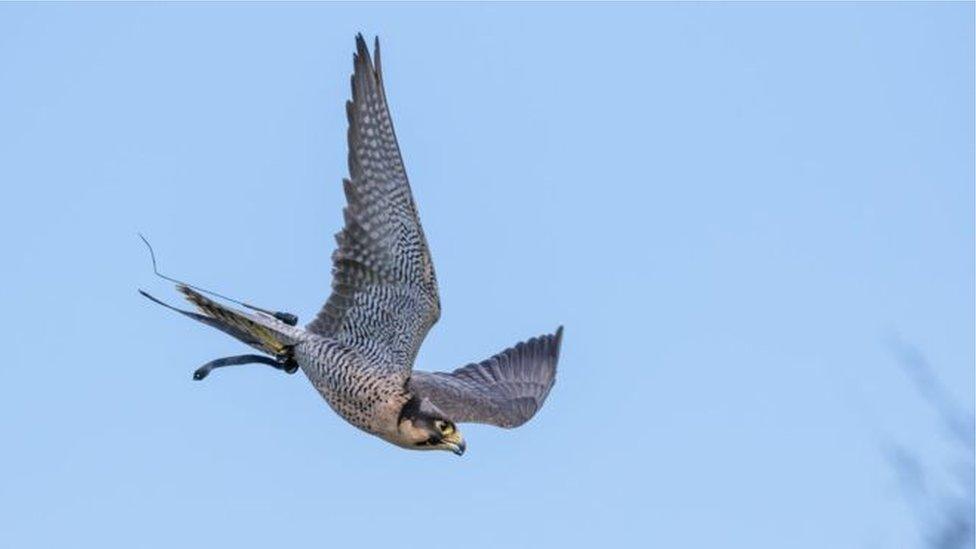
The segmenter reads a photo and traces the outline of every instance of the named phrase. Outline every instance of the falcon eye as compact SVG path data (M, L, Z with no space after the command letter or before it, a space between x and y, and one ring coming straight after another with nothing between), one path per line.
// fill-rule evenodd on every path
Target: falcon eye
M450 434L453 430L453 426L448 422L442 421L438 421L434 424L442 434Z

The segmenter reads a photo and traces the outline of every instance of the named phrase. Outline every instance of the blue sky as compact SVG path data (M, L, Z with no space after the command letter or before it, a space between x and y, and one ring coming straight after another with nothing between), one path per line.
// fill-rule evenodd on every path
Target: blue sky
M897 337L920 348L958 401L971 407L974 399L974 4L827 4L460 5L184 4L0 4L0 246L4 254L1 328L9 353L0 373L2 547L398 546L431 547L643 546L648 547L911 547L919 538L882 445L894 439L916 450L938 472L954 459L934 415L912 388L888 342ZM255 365L192 382L190 372L205 361L243 350L239 343L140 300L139 286L173 300L173 291L153 278L137 230L153 239L164 271L309 320L327 296L332 235L340 226L345 154L345 112L354 33L382 36L388 96L439 277L444 312L417 359L421 369L451 369L564 323L566 330L558 382L541 414L518 431L467 425L468 454L406 452L362 434L335 417L305 380Z

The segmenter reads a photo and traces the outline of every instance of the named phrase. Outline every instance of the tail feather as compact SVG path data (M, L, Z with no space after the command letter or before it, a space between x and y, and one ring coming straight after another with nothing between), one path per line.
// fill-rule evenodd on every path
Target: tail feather
M200 313L180 309L169 305L141 290L140 294L156 303L222 331L262 352L275 356L289 353L290 349L298 340L297 328L288 325L269 315L247 313L221 304L206 297L183 284L178 284L177 288L188 300L196 306Z

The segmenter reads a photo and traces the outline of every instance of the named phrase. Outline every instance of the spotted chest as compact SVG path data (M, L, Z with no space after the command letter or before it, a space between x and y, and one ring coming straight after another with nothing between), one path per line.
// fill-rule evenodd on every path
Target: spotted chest
M308 378L334 411L354 426L367 432L386 438L396 432L400 410L408 398L405 388L405 377L394 369L374 364L360 356L355 350L331 340L317 339L301 343L294 348L294 357Z

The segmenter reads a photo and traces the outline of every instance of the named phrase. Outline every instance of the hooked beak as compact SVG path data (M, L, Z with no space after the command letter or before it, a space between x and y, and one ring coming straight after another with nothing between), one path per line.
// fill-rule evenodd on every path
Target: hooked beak
M466 444L459 432L455 431L452 435L444 438L442 442L444 446L455 454L459 456L463 455L466 449Z
M454 454L459 456L463 455L466 449L466 445L463 439L460 443L456 444L449 444L449 447Z

